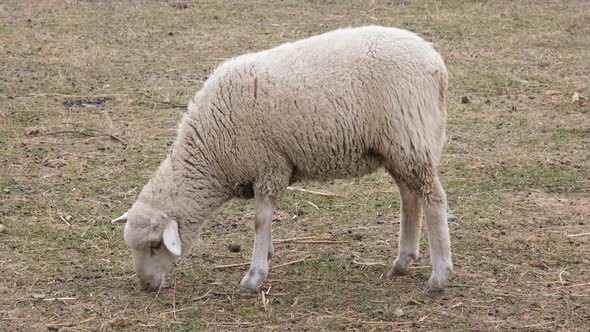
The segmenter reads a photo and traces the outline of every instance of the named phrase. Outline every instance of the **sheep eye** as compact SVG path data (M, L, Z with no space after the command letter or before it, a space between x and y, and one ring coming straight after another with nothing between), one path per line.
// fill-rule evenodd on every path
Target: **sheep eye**
M152 255L156 249L157 250L161 247L162 243L163 242L155 242L151 243L149 247L151 252L152 252Z

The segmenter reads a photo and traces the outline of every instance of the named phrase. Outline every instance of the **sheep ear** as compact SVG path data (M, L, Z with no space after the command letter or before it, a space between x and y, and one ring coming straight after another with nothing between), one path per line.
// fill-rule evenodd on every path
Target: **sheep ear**
M117 218L112 220L111 223L114 224L123 224L127 222L129 214L130 213L126 212L124 214Z
M178 228L176 221L170 220L166 226L163 233L163 241L166 247L173 255L177 256L181 256L181 242L179 237Z

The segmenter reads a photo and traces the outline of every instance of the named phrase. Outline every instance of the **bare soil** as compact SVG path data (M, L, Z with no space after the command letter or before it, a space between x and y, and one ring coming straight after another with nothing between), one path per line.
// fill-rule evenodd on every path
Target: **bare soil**
M587 0L409 1L68 1L5 0L0 5L0 222L5 228L0 231L0 331L115 331L362 330L587 331L590 327L590 105L590 11ZM331 198L292 190L282 203L274 221L275 257L269 276L258 295L247 296L235 294L249 258L253 239L252 201L235 200L212 217L191 257L180 261L169 276L168 286L156 294L139 291L134 283L130 255L122 236L122 229L108 223L130 206L170 145L186 102L200 87L214 67L228 58L342 27L370 24L393 26L413 30L432 42L446 60L450 74L448 138L440 171L456 221L450 223L455 267L448 289L436 296L424 293L430 270L426 237L421 238L421 256L407 276L390 281L384 276L396 254L399 225L399 196L392 181L383 171L360 179L297 184L306 189L334 192L342 196Z

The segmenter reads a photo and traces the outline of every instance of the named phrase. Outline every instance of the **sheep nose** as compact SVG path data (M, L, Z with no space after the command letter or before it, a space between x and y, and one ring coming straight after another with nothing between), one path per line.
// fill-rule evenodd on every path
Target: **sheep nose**
M138 279L139 286L142 291L148 290L150 286L150 282L149 281L145 281L140 279L139 281Z
M158 278L150 280L145 280L139 279L139 286L142 291L155 291L159 289L161 287L162 279L156 279Z

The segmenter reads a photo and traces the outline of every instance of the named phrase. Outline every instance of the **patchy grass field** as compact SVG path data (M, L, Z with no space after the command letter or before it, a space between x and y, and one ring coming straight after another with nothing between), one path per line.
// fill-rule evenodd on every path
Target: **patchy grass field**
M289 330L548 330L587 331L590 327L590 11L587 0L551 1L294 1L5 1L0 4L0 219L5 228L0 234L0 331ZM341 27L369 24L395 26L413 30L433 42L448 64L450 75L448 137L441 173L453 213L460 218L451 224L455 271L448 288L441 296L423 293L430 272L426 238L422 237L422 256L408 275L388 282L384 276L397 250L399 203L397 190L384 172L356 180L298 184L309 189L330 191L346 196L333 199L292 191L282 204L274 225L275 240L308 237L324 242L275 241L277 255L262 294L247 296L234 294L247 266L215 268L248 261L253 238L252 201L234 201L213 217L190 258L180 261L169 277L169 287L156 294L136 290L129 253L122 239L122 229L108 222L127 209L164 156L186 101L201 86L211 69L226 58ZM242 250L235 254L226 249L229 243L241 243Z

